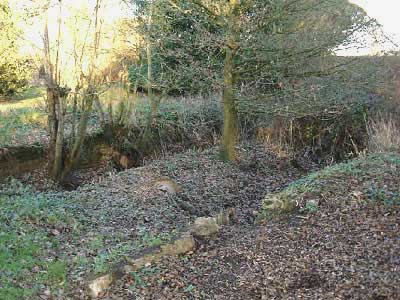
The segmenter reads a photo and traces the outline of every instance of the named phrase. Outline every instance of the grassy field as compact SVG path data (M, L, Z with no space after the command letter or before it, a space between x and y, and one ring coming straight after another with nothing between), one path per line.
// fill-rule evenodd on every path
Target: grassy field
M65 284L66 268L65 262L61 256L56 260L48 260L43 256L57 245L57 237L51 235L51 227L62 222L70 222L69 213L61 209L61 202L57 199L31 193L26 187L12 183L10 193L17 193L19 196L6 196L0 192L0 218L1 222L0 235L0 299L14 300L21 299L28 299L39 289L43 288L44 284L59 286ZM43 227L38 224L45 224Z
M9 146L30 145L36 143L42 144L47 142L47 118L45 104L45 88L41 87L31 87L24 92L10 99L0 101L0 146ZM117 113L120 99L126 96L121 89L115 88L110 88L107 92L101 95L101 102L106 110L110 102ZM89 123L91 127L95 127L98 120L94 114ZM67 112L71 113L71 107L69 107Z
M44 89L39 87L31 87L23 93L9 100L0 102L0 146L9 146L22 145L45 142L47 138L46 128L47 124L47 119L45 111L44 93Z
M48 140L47 130L47 119L44 96L45 92L44 88L32 87L16 98L5 101L0 101L0 147L27 145L36 144L34 143L46 144ZM188 97L186 98L164 98L160 104L158 114L159 120L159 124L163 124L163 127L174 126L183 126L182 122L192 124L191 119L201 119L210 120L205 114L211 114L213 118L220 119L216 110L215 99L207 99L200 97ZM119 117L120 113L126 111L126 104L129 99L133 104L131 115L127 123L142 126L145 124L149 109L149 99L144 95L140 94L135 98L133 94L127 95L126 90L117 85L111 87L100 95L100 101L105 120L110 120L110 114L113 115L114 122L119 122ZM89 120L88 133L100 128L100 118L97 108L95 108ZM66 132L68 133L71 127L71 121L72 111L71 98L69 102L67 113Z
M4 113L5 112L15 110L39 107L44 107L44 102L45 90L43 87L31 87L22 93L11 98L12 99L2 100L0 98L0 112Z

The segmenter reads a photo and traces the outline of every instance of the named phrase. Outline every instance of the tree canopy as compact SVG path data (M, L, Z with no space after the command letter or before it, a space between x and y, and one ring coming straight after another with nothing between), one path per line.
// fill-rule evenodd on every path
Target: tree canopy
M18 44L17 40L20 33L17 25L17 21L16 17L11 10L9 5L8 0L0 0L0 95L10 96L26 86L29 75L30 64L29 60L21 57L18 52Z
M157 62L157 75L150 80L152 84L165 93L176 92L191 93L223 91L224 120L223 149L230 149L229 160L233 159L234 140L236 135L236 116L238 107L241 102L247 110L256 102L251 100L270 100L271 95L275 95L291 85L293 81L335 73L338 67L336 62L332 64L322 63L339 46L352 42L355 37L354 32L360 33L369 29L372 23L361 9L345 0L232 0L228 1L190 0L154 0L156 1L137 2L139 27L148 44L153 46L152 56L158 58L152 61ZM137 74L142 73L141 68L136 68Z
M298 0L270 1L246 0L239 1L235 12L236 18L236 37L238 50L235 56L236 65L235 72L239 77L237 82L245 85L248 92L257 90L257 95L275 88L279 82L288 81L293 78L302 78L326 71L320 64L316 63L316 59L328 56L339 46L348 44L355 38L353 33L368 30L371 23L361 9L345 0L335 1ZM196 92L221 88L224 50L227 36L231 30L227 13L227 1L203 1L193 0L187 1L177 0L171 1L159 0L154 2L154 10L151 25L143 21L139 27L143 35L150 39L154 46L154 56L158 57L157 63L160 70L159 74L168 73L168 78L159 76L158 85L166 89ZM139 1L140 14L138 18L143 18L143 13L146 9L146 5Z

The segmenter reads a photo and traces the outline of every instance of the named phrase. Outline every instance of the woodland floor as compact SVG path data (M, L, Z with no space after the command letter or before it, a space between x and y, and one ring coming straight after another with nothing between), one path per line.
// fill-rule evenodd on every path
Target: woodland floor
M296 168L285 159L280 159L260 145L243 145L240 149L240 163L224 164L218 160L217 150L190 151L153 161L147 166L101 177L71 192L59 191L38 192L15 181L0 187L0 247L3 252L0 256L0 265L6 266L0 274L0 299L87 299L86 283L89 276L105 274L110 266L146 248L164 243L188 227L195 217L176 204L175 198L153 188L150 182L161 177L170 177L182 186L184 197L201 213L212 216L227 207L237 207L237 223L223 228L217 240L205 244L194 254L176 258L169 258L124 277L103 295L101 299L372 299L400 299L400 204L400 155L385 155L362 159L317 173L299 181L313 166L302 161ZM267 217L258 226L253 223L262 210L262 201L266 194L280 191L294 198L302 208L291 216ZM313 207L306 203L310 199L315 201Z
M239 224L224 228L218 240L193 255L180 258L165 259L162 263L144 270L139 274L132 274L110 291L104 299L361 299L400 299L400 155L377 155L328 168L297 181L281 192L292 196L302 209L294 215L268 218L255 227L245 223L246 215L239 216ZM317 205L312 207L305 203L311 200Z

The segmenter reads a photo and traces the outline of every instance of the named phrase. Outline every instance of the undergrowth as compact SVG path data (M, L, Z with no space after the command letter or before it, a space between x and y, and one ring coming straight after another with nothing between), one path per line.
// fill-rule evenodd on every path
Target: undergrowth
M200 98L193 98L166 99L160 103L155 120L151 126L150 133L145 131L150 108L148 103L143 99L137 103L135 110L128 123L122 124L115 124L110 128L112 139L112 143L123 153L138 152L143 156L162 152L173 151L178 152L184 149L191 148L205 148L213 145L217 142L222 126L222 117L219 102L215 99Z
M384 115L379 115L375 120L371 120L368 125L367 130L368 128L369 143L368 147L371 152L384 152L395 151L400 152L400 119L396 119L394 114L388 114Z
M60 246L60 242L57 237L62 228L66 230L77 230L81 223L67 210L75 208L65 206L63 199L57 196L48 196L40 193L36 193L29 188L16 181L12 181L0 191L0 299L14 300L27 299L32 299L45 288L51 290L57 290L66 286L67 265L61 251L57 256L51 255L52 251L56 251Z
M19 143L28 143L37 141L39 136L46 135L47 119L44 106L44 89L40 87L32 87L4 102L0 102L0 146L10 146Z
M85 208L86 202L91 200L80 195L74 197L75 193L61 192L38 192L16 180L11 180L0 186L0 299L10 300L35 299L47 298L51 294L54 299L59 299L64 297L76 287L85 278L93 274L98 275L106 273L117 263L147 247L154 247L166 242L172 237L168 235L159 235L140 229L137 237L133 239L121 236L114 232L104 232L98 225L98 213Z

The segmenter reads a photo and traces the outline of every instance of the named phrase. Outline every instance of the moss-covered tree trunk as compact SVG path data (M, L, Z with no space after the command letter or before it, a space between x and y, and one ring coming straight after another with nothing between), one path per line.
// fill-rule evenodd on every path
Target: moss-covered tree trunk
M227 18L229 28L226 39L224 69L224 85L222 99L224 119L223 120L223 132L221 148L221 158L225 161L232 161L236 159L236 152L235 147L237 139L237 110L235 104L236 97L235 88L235 56L238 48L237 35L237 31L238 21L236 17L239 0L229 0L230 8Z
M153 87L153 58L152 47L150 39L148 39L146 47L147 65L147 93L150 106L147 117L146 124L143 136L140 144L142 149L146 149L152 146L152 127L155 122L158 106L157 102L154 96ZM150 1L148 15L147 24L147 28L150 33L151 28L153 15L154 5L154 0Z
M236 153L235 148L237 136L237 113L235 105L235 91L233 69L233 50L226 46L226 53L224 69L224 88L222 97L223 111L224 116L223 121L223 133L221 149L221 156L223 160L228 161L233 161L236 157Z

